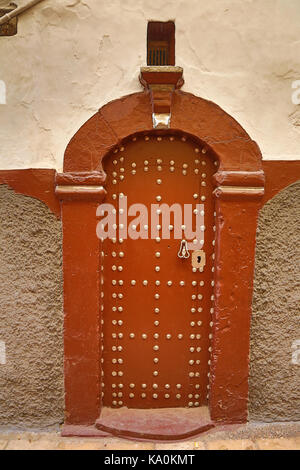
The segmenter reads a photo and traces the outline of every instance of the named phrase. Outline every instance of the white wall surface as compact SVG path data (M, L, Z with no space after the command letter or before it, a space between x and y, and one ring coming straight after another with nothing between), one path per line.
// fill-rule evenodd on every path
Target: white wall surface
M109 101L142 89L138 81L139 67L146 64L146 29L148 20L176 20L176 64L184 68L185 90L215 102L237 119L259 146L265 159L300 159L300 88L293 89L292 84L300 79L300 0L73 0L45 0L19 17L18 34L12 37L0 37L0 91L6 88L6 97L0 97L0 169L38 167L62 169L64 149L74 133L97 109ZM18 5L24 4L26 0L15 0Z

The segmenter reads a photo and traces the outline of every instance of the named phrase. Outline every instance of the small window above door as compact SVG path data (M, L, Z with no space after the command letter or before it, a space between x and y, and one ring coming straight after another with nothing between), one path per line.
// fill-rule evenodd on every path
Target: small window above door
M165 22L153 21L148 22L147 35L147 66L158 66L175 65L175 23L172 21Z

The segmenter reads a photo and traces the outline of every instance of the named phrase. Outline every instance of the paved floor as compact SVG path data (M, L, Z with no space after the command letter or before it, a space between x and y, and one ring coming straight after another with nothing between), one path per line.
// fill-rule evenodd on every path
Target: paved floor
M10 431L0 430L0 450L156 450L260 450L300 450L300 422L296 423L274 423L270 424L262 423L253 423L246 425L230 426L209 431L191 440L172 443L166 443L140 442L129 440L114 438L77 438L61 437L59 431L43 432L32 432Z

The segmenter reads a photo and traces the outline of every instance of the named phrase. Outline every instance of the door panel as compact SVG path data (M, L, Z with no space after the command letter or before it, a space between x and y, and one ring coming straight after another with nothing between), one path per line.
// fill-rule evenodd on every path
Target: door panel
M128 207L132 204L141 203L147 206L149 215L148 226L150 231L151 204L194 204L204 204L204 250L206 254L206 265L203 272L192 270L191 258L181 260L178 256L180 240L174 238L174 230L170 230L170 239L161 239L143 239L105 240L102 244L103 264L102 307L104 311L103 338L103 377L104 389L103 404L110 407L151 408L198 406L205 404L207 394L211 309L214 225L214 212L212 194L212 175L215 171L214 161L207 151L188 139L175 136L162 136L151 135L136 137L128 142L118 151L108 156L105 161L105 170L107 174L107 193L106 202L112 203L119 213L118 195L122 193L127 196ZM170 225L175 225L171 216ZM134 218L128 216L128 222Z

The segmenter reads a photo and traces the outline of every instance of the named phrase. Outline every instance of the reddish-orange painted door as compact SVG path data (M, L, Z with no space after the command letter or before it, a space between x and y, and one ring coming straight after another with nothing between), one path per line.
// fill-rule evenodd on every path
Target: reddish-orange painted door
M172 217L167 227L170 234L170 239L163 239L161 218L155 227L160 233L154 238L142 239L121 238L117 235L115 239L107 239L102 243L103 269L102 273L103 347L103 380L104 387L103 404L110 407L149 408L200 406L206 403L207 398L209 349L211 322L214 239L214 212L212 192L212 175L215 171L214 161L207 150L184 137L167 135L136 136L106 158L105 163L107 196L105 202L113 204L116 210L116 216L120 215L119 196L126 196L128 209L132 204L140 203L147 207L149 218L136 227L136 232L147 233L151 228L151 204L192 204L193 212L198 204L204 204L203 249L206 255L206 264L202 271L192 268L191 258L178 258L181 239L174 239L175 223ZM134 217L128 215L128 224ZM117 219L118 230L121 222ZM187 238L182 232L182 239Z

